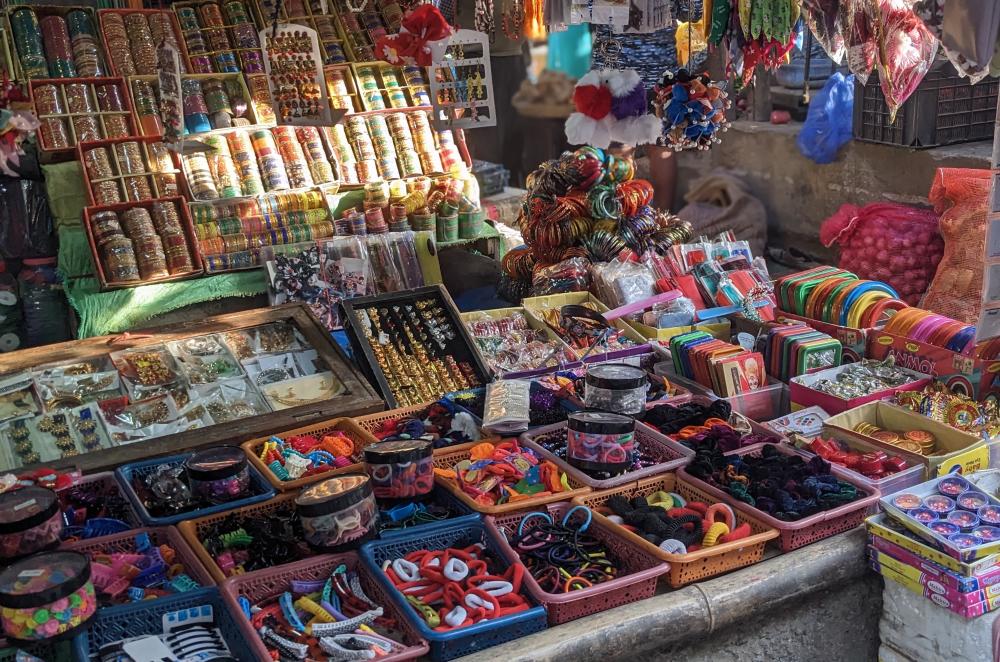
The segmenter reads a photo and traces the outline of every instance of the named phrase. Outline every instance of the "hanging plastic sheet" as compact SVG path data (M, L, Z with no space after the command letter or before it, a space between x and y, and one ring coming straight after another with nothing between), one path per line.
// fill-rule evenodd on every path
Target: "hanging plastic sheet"
M50 213L43 182L34 180L1 177L0 182L0 225L0 258L35 258L55 255L57 250L52 217Z
M890 112L890 121L894 121L897 110L917 89L931 67L936 57L939 43L912 10L907 0L881 0L881 21L879 28L879 42L880 84Z
M1000 4L978 0L926 0L919 0L914 3L913 10L932 34L941 41L942 51L961 76L968 77L974 85L990 73L990 64L995 52L1000 21Z
M826 164L834 161L841 146L852 138L852 130L854 91L854 76L835 72L820 91L810 102L806 120L797 138L797 144L802 154L819 164Z

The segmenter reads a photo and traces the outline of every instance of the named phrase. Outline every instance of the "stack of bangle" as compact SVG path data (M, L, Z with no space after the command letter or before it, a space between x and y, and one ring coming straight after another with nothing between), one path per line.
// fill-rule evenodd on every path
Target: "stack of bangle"
M947 349L954 352L963 353L972 347L975 341L976 327L918 308L906 308L898 312L886 324L884 330L897 336Z

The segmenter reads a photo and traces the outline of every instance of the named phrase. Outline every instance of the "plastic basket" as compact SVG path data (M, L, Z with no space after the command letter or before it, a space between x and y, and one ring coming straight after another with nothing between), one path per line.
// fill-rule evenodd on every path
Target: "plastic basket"
M443 522L474 513L473 509L458 498L451 492L443 487L436 484L425 503L441 505L449 508L454 514ZM436 523L435 521L404 528L396 529L381 529L379 537L383 539L388 539L408 535L416 529ZM380 517L380 523L384 525L385 517Z
M385 422L418 415L434 403L433 401L418 405L389 410L354 418L354 422L365 431L373 435ZM457 405L456 406L459 410L469 413L480 428L481 440L469 444L457 444L435 449L435 454L452 450L463 447L471 447L471 444L485 442L492 442L500 438L495 435L491 435L481 429L482 422L479 416Z
M546 629L546 615L544 606L535 606L523 612L481 622L474 625L446 632L432 630L392 584L381 568L383 562L397 559L417 550L440 550L450 548L463 548L479 543L496 559L498 567L504 572L510 565L510 558L504 550L502 541L476 516L469 516L437 524L421 527L410 536L369 542L363 545L360 552L362 561L404 615L416 628L419 634L430 643L430 658L438 661L454 659ZM534 601L529 591L527 597L530 603Z
M208 605L212 607L215 623L235 659L241 662L257 659L234 615L224 601L218 588L211 587L150 601L145 601L99 610L91 620L85 632L72 640L77 661L98 660L95 656L100 646L129 638L163 633L163 616L171 612Z
M679 477L702 490L716 500L725 502L742 512L751 514L779 531L782 552L788 552L828 537L854 528L863 522L869 510L880 499L880 493L861 486L848 474L835 465L831 465L831 473L838 478L857 487L860 493L867 495L853 502L791 522L780 520L687 473L683 467L677 471ZM756 444L726 453L726 455L759 456L765 444ZM787 455L797 455L796 450L786 445L773 445L778 452Z
M141 528L117 534L63 544L62 549L77 551L91 556L106 553L134 553L136 549L136 536L143 533L148 534L153 545L158 546L166 544L175 550L176 556L171 566L178 564L183 568L183 572L204 587L213 586L217 583L187 542L175 527Z
M470 508L476 512L492 515L496 515L528 509L559 501L565 501L590 492L592 489L567 472L567 478L571 491L532 497L514 502L497 505L489 505L478 503L461 489L456 480L439 475L434 476L436 483L449 491ZM470 446L444 449L449 452L434 455L434 464L437 469L451 470L454 465L463 460L471 459Z
M233 518L238 521L268 516L277 511L287 509L293 518L295 509L294 500L297 494L285 493L265 502L241 507L231 511L212 514L181 522L178 527L182 535L211 576L220 584L228 578L205 546L204 542L210 529L228 518ZM303 541L302 558L315 554L308 550Z
M743 539L683 554L669 554L637 534L613 522L598 511L612 496L620 495L630 499L639 496L643 497L658 491L675 492L686 500L712 503L718 501L698 487L670 473L660 477L645 479L633 484L597 492L574 498L573 503L590 507L594 511L594 519L611 527L620 536L638 546L646 553L669 564L669 571L665 576L670 586L676 588L754 564L762 560L766 543L778 537L779 532L755 516L733 509L737 525L747 523L751 528L751 535Z
M33 655L46 662L55 661L67 661L73 659L73 641L69 640L53 643L44 642L30 645L15 645L0 638L0 662L16 662L18 651L26 652Z
M473 160L473 173L479 184L481 198L498 194L503 192L509 182L510 172L503 165L485 161Z
M621 486L644 478L674 470L689 463L695 455L694 451L674 441L647 425L637 424L635 428L636 445L640 447L655 460L655 464L603 480L593 478L535 442L535 438L554 431L568 429L568 423L558 423L521 434L522 442L541 456L553 462L573 478L595 490Z
M270 569L254 572L227 580L221 587L223 598L233 614L243 614L237 599L244 597L253 604L279 596L288 590L292 580L324 580L330 577L336 567L344 563L350 571L357 571L366 595L375 603L383 607L384 615L397 623L405 649L392 655L380 658L380 662L396 662L420 657L428 651L428 646L407 619L403 618L398 606L387 597L384 587L373 579L369 568L360 562L356 552L333 555L323 555ZM248 619L239 617L238 622L257 660L271 660L270 656L258 633Z
M658 577L669 570L670 566L654 556L644 547L619 534L614 524L605 518L594 518L587 533L602 541L616 559L623 574L613 579L590 587L559 594L545 592L529 572L524 574L524 584L533 597L545 606L548 614L548 624L552 626L651 597L655 594ZM496 517L487 517L484 522L501 541L505 551L511 559L519 559L519 555L509 543L503 529L515 531L523 516L533 511L529 509ZM556 521L561 520L575 505L568 503L548 504L546 509Z
M286 438L297 435L313 435L317 437L340 431L355 443L355 451L351 457L353 464L346 466L292 480L284 481L274 474L271 470L259 457L260 450L271 436L258 438L245 442L241 446L251 462L278 492L285 492L295 490L329 477L341 474L363 472L363 450L367 445L377 442L376 438L350 418L335 419L271 435Z
M236 508L247 505L262 502L275 496L275 491L263 476L252 466L248 466L252 496L222 504L213 505L169 516L155 517L148 512L132 485L133 478L147 476L163 464L178 468L194 453L183 454L126 464L116 469L115 474L124 493L142 522L145 526L164 526L178 523L183 520L195 518Z
M866 85L855 84L853 115L853 133L856 140L916 148L927 148L944 145L992 139L997 106L998 83L996 78L988 77L975 85L958 76L949 62L943 58L936 62L910 98L899 108L895 121L891 122L877 71L870 76Z
M65 510L67 503L64 496L71 491L76 491L99 497L104 501L103 506L109 510L109 516L123 521L132 528L142 527L142 522L133 505L116 479L114 472L107 471L81 477L78 482L74 485L58 491L62 506ZM66 527L63 534L64 538L73 536L75 527Z
M754 421L761 422L770 421L790 412L789 390L787 385L769 376L767 385L761 387L753 391L726 397L721 397L708 387L679 375L670 374L670 379L677 384L685 387L695 396L704 396L713 400L722 399L730 403L733 410Z

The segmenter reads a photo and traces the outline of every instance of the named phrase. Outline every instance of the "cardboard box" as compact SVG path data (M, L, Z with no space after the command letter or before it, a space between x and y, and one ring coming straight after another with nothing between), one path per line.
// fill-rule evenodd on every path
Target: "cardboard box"
M546 309L558 309L566 305L581 305L589 302L598 313L605 313L609 310L607 306L588 292L568 293L527 298L522 301L522 305L528 314L534 317L543 324L546 324L542 312ZM612 326L623 331L624 336L636 343L636 347L623 349L605 353L596 350L587 357L587 362L602 361L629 357L635 355L649 352L648 341L633 328L620 319L612 322Z
M882 360L891 354L897 365L930 375L935 379L944 383L954 392L982 401L991 395L1000 395L1000 361L979 359L943 348L912 340L879 330L869 335L868 357Z
M626 320L627 324L643 337L649 339L667 343L675 336L697 330L706 332L719 339L728 342L730 341L732 324L727 320L720 323L707 323L685 326L661 328L652 327L635 320Z
M529 328L543 332L549 341L555 341L560 348L562 354L572 356L574 360L561 361L561 365L569 365L576 362L579 357L579 353L568 345L546 324L537 318L526 313L524 307L509 307L489 310L460 313L461 319L475 342L475 336L472 332L471 323L487 318L492 320L508 317L520 312L524 315ZM507 379L527 378L547 373L557 369L557 365L550 367L541 367L531 370L508 373L502 376ZM557 354L554 358L565 358Z
M921 557L934 562L964 577L980 577L989 572L1000 563L1000 556L994 555L966 563L953 558L928 544L884 513L879 513L868 518L865 523L870 535L881 539L898 546Z
M878 536L873 535L869 537L869 554L876 551L911 569L904 572L900 570L901 574L916 572L921 575L921 582L926 585L932 582L946 586L962 593L980 591L985 593L980 600L1000 594L1000 566L994 566L978 577L966 577L939 564L924 558Z
M868 560L870 567L880 575L897 583L916 594L927 598L935 604L966 618L973 618L995 610L1000 607L1000 596L972 604L965 603L955 598L954 594L944 593L937 593L923 586L919 583L900 573L875 561Z
M858 439L873 445L887 453L902 456L909 464L922 463L928 467L928 477L946 474L957 468L963 473L969 473L989 467L989 451L985 443L979 438L905 409L886 402L873 402L835 415L825 421L824 432L845 439ZM933 434L937 442L937 448L944 451L931 456L910 452L854 431L855 427L864 422L870 423L882 429L896 431L923 430Z
M813 406L820 406L832 416L867 403L885 399L901 391L920 391L933 379L929 375L903 369L905 373L912 377L911 381L899 387L885 389L877 392L845 400L837 396L814 389L813 385L822 380L837 381L837 377L848 367L843 365L793 377L789 381L790 398L793 410Z
M905 577L911 582L921 585L933 593L946 596L949 600L966 606L970 606L1000 596L1000 587L994 585L981 589L962 591L958 588L937 581L937 575L925 573L921 568L910 565L874 548L869 546L867 552L869 560L875 562L883 568L887 568Z

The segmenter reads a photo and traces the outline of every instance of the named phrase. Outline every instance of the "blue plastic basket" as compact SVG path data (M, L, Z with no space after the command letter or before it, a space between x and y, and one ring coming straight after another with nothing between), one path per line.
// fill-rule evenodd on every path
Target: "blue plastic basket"
M446 489L436 484L426 503L442 505L448 508L455 515L442 522L449 522L460 517L476 513L472 509ZM421 530L427 526L438 524L440 522L430 522L401 529L381 529L379 538L384 539L393 539L410 534L415 531Z
M18 651L23 651L31 654L47 662L53 661L71 660L73 653L73 641L67 640L54 643L45 642L36 644L24 645L15 645L0 639L0 662L15 662Z
M179 455L171 456L127 464L117 468L115 473L124 493L129 500L145 526L165 526L175 524L179 522L265 501L274 497L275 491L268 481L252 466L248 464L250 479L250 490L253 495L246 498L193 510L165 517L153 517L147 510L132 486L132 479L137 476L144 477L150 474L161 465L179 466L194 453L186 453Z
M76 662L87 662L93 659L90 653L96 654L100 646L128 638L163 633L162 619L163 615L174 611L207 605L212 606L215 626L219 629L234 658L241 662L254 660L255 656L233 614L226 605L218 588L212 587L163 598L102 609L92 618L85 632L74 638L73 649Z
M409 535L368 542L360 550L361 559L407 618L430 644L430 658L439 661L450 660L544 630L547 626L547 612L524 591L523 595L535 606L526 611L446 632L432 630L394 586L381 568L383 561L397 559L417 550L439 550L452 547L463 548L480 542L497 561L500 568L506 570L510 564L499 543L483 523L479 515L469 515L450 520L414 528Z

